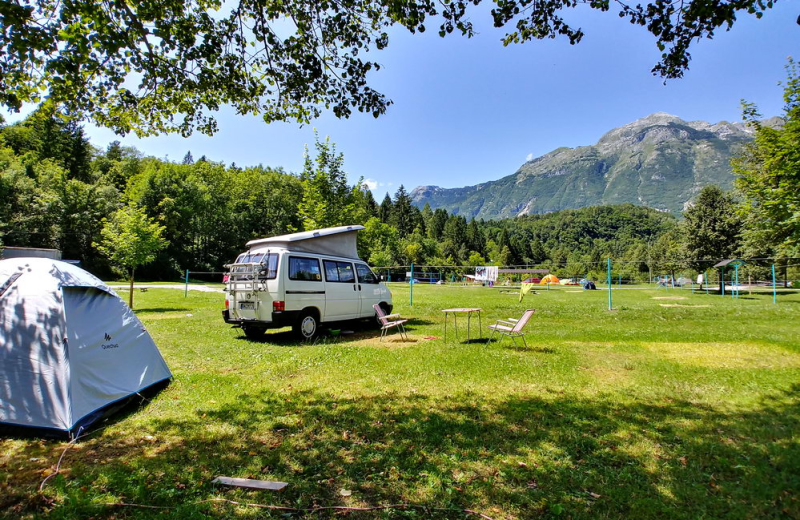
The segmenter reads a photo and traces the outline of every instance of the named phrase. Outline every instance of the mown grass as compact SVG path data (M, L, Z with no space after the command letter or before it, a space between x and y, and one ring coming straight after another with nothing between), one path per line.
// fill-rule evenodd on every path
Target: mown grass
M323 338L314 345L299 344L285 331L270 332L264 342L253 342L221 321L222 294L159 289L137 294L137 313L153 336L174 373L175 381L149 404L117 416L65 452L60 473L36 491L67 446L64 442L24 439L0 440L0 514L8 518L448 518L478 518L462 510L478 511L493 519L566 518L800 518L800 295L785 292L773 306L771 294L743 294L737 299L673 290L616 290L613 311L607 311L608 292L560 288L527 296L523 302L499 288L416 286L411 308L407 286L394 285L395 309L411 319L409 343L392 334L385 343L368 327L352 327L356 334ZM458 344L448 329L448 343L443 342L442 307L483 307L484 338ZM537 308L524 348L507 340L486 344L485 328L497 318L517 317L527 307ZM218 475L285 481L290 485L281 493L225 489L210 483ZM250 507L244 502L300 508L412 504L419 507L362 512L326 510L314 514Z

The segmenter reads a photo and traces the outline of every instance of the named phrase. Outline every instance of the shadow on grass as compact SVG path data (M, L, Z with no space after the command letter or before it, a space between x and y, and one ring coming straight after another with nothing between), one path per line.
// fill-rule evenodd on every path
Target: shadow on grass
M476 338L472 338L472 337L468 340L462 337L460 340L454 339L457 343L470 344L482 344L489 345L489 338L485 337ZM447 336L450 337L450 334Z
M269 331L260 338L248 338L242 331L237 339L243 341L267 344L282 347L301 347L320 344L345 344L365 340L380 338L380 330L376 327L369 325L356 325L352 324L335 324L329 328L342 331L337 335L332 334L328 328L323 329L315 340L308 342L299 340L291 330ZM407 328L408 333L413 333L413 328Z
M509 343L501 346L506 349L514 351L523 352L531 352L547 354L555 354L556 350L550 347L526 346L520 344L514 345L513 343Z
M418 394L349 398L332 396L323 392L299 391L268 395L240 394L234 403L206 405L181 419L152 419L147 432L100 434L66 457L67 474L53 479L47 495L55 501L46 508L28 496L7 496L2 505L13 514L45 514L50 518L116 518L121 511L102 502L127 502L170 508L157 511L160 518L281 518L286 512L239 508L200 501L221 495L234 500L298 507L325 505L372 505L408 502L427 506L478 510L494 518L797 518L800 514L800 450L795 433L800 426L800 385L744 411L714 408L685 401L666 400L655 402L602 398L582 399L559 392L550 396L517 396L487 401L486 396L463 392L441 399ZM280 495L214 488L209 481L217 475L286 481L290 486ZM346 518L465 518L462 514L395 510L381 513L347 512ZM124 518L150 518L154 510L125 508ZM9 469L26 464L27 452L6 456ZM339 518L336 513L292 517Z
M308 343L302 343L294 334L291 329L268 330L264 335L258 338L250 338L246 336L243 330L238 329L238 335L236 340L254 343L261 343L279 346L302 346L310 344Z
M433 325L438 323L437 322L429 320L418 318L411 317L407 318L405 316L401 316L402 319L408 319L407 325L410 326Z
M135 309L135 314L139 315L151 313L180 312L190 312L193 310L188 307L166 307L162 308L147 308Z

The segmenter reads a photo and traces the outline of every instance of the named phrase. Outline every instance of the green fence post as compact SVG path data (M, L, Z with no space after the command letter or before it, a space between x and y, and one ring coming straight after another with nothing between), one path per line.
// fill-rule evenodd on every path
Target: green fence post
M189 270L187 269L185 273L185 297L188 297L188 293L189 275Z
M611 268L611 261L609 257L607 260L607 268L608 296L608 300L609 310L613 310L612 303L612 291Z
M775 304L777 303L776 298L776 283L775 266L773 263L771 267L772 269L772 275L773 295L773 303Z
M414 265L412 261L411 266L411 278L409 282L410 288L410 306L413 307L413 296L414 274Z

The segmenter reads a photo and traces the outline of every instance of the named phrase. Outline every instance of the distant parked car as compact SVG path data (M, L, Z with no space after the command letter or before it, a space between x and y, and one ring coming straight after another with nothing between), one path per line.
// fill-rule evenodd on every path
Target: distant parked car
M541 279L539 278L530 278L523 280L522 284L523 283L533 283L537 284L541 282Z

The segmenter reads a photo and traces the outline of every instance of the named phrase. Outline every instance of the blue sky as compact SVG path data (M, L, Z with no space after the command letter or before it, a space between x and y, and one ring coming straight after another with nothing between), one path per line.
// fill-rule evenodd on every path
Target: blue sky
M779 115L783 104L781 87L788 55L800 59L800 30L797 3L781 1L760 20L743 15L730 32L719 32L713 40L702 40L693 46L690 68L682 79L665 82L649 72L660 56L652 37L641 27L631 25L612 13L598 13L582 7L566 13L567 21L583 28L586 35L581 43L572 47L566 40L535 41L505 48L499 41L504 32L491 28L488 16L472 15L480 34L471 40L455 35L439 38L435 29L417 36L396 29L386 50L369 54L384 67L371 75L371 84L395 102L379 120L361 113L343 121L327 114L307 126L285 123L266 124L256 117L242 117L223 110L218 116L220 130L215 136L120 138L106 130L85 126L93 145L103 147L116 138L148 155L180 161L186 153L241 166L262 164L297 172L301 171L305 143L313 147L314 130L331 139L345 158L345 168L353 182L361 176L368 180L378 201L404 184L409 191L419 185L466 186L512 174L527 158L540 156L560 146L592 145L607 131L655 112L668 112L687 120L740 121L740 99L756 102L765 116Z

